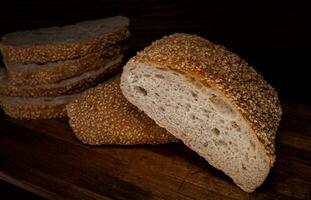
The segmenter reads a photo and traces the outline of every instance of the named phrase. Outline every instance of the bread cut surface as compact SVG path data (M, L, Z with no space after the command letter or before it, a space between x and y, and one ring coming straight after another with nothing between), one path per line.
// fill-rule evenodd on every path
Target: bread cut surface
M65 117L66 115L66 105L71 101L78 97L81 94L73 94L71 95L66 95L55 97L44 97L30 98L12 97L0 95L0 107L4 110L5 114L13 118L22 119L47 119Z
M32 85L39 84L44 84L53 83L76 76L88 71L97 69L103 66L103 63L107 63L110 59L111 60L115 59L123 53L125 46L123 45L113 45L98 52L91 53L81 57L64 61L61 61L44 64L34 64L36 63L28 64L22 64L14 62L5 62L6 67L9 80L12 80L12 83Z
M228 51L223 47L216 45L198 36L185 34L173 34L155 42L129 61L124 68L121 80L121 88L124 95L127 99L175 136L180 139L189 147L203 157L212 165L230 176L237 185L247 192L251 192L263 183L274 161L274 143L275 135L281 115L281 109L277 95L274 89L244 61L235 54Z
M122 55L115 59L102 64L102 67L91 71L86 72L76 77L69 78L56 83L33 85L15 84L12 81L8 80L5 69L3 67L0 71L0 95L12 96L25 97L46 97L57 96L65 94L72 94L81 92L88 88L96 85L103 80L111 77L111 75L115 73L121 66L123 56Z
M129 19L126 17L120 16L111 17L97 20L86 21L71 25L60 27L41 28L41 29L25 31L19 31L8 34L2 37L1 50L4 57L7 61L13 61L26 64L31 63L45 63L71 59L86 55L92 52L96 52L106 47L114 44L128 37L129 33L128 27L129 25Z
M175 137L168 133L165 129L160 127L151 119L124 98L121 92L119 84L119 76L107 82L101 84L84 92L82 96L67 105L67 112L70 119L69 122L78 139L84 143L93 145L116 144L124 145L147 144L160 144L178 141Z

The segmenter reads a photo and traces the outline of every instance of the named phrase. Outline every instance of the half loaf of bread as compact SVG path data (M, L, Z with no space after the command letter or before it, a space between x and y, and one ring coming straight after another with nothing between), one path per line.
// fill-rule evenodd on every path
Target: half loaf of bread
M59 61L45 64L22 64L14 62L7 62L5 61L8 77L13 83L22 84L32 85L53 83L76 76L88 71L97 69L101 67L110 60L113 60L122 54L126 47L123 45L114 45L97 52L91 53L81 57L73 59L63 61Z
M90 71L84 73L78 76L63 80L59 82L55 83L36 85L31 85L15 84L7 78L6 72L4 68L0 69L0 95L12 96L25 97L46 97L57 96L65 94L71 94L78 93L84 90L96 85L104 80L109 78L121 68L121 64L123 56L122 55L117 58L111 61L106 61L100 68Z
M69 25L61 27L53 27L27 31L19 31L8 34L2 37L2 41L0 47L4 58L9 62L14 62L27 64L32 63L47 63L62 60L66 60L84 56L93 52L97 52L106 47L114 44L128 37L129 35L129 21L128 17L118 16L103 19L81 22L73 25Z
M185 34L173 34L155 42L131 59L124 68L121 80L121 88L124 95L128 100L142 110L159 125L165 128L176 137L182 140L185 144L207 160L211 165L219 169L232 178L235 183L245 191L251 192L263 183L275 159L274 152L274 142L277 129L281 116L281 108L276 91L249 65L235 54L198 36Z
M81 94L73 94L71 95L66 95L55 97L46 97L30 98L12 97L0 95L0 107L4 110L5 114L13 118L22 119L47 119L65 117L66 115L66 105L71 101L78 97Z
M157 124L141 111L140 111L133 105L124 98L121 92L119 82L120 82L119 77L117 77L88 90L82 94L82 96L67 105L67 112L70 119L69 122L77 138L84 143L93 145L114 144L126 145L145 144L160 144L178 141L175 137L168 133L165 129L158 126Z

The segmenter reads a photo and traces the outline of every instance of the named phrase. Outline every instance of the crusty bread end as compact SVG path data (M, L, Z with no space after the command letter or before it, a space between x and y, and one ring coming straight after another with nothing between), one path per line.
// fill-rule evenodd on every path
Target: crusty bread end
M125 99L121 92L119 84L119 76L107 82L101 84L84 92L82 96L67 105L67 111L70 119L69 122L77 137L80 140L84 143L93 145L114 144L126 145L145 144L160 144L172 142L176 142L178 140L164 129L161 128L152 120Z

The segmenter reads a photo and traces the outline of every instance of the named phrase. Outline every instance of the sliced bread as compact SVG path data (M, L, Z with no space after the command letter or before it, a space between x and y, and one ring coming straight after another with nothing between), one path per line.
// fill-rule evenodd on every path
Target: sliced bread
M82 74L87 71L98 69L100 67L105 63L118 57L125 49L124 45L114 45L97 52L91 53L81 57L69 60L61 61L54 62L46 64L22 64L14 62L7 62L5 61L8 77L13 83L30 85L54 83L66 79Z
M155 42L131 59L124 68L121 80L121 88L124 95L128 100L142 110L159 125L165 128L176 137L182 140L185 144L207 160L211 165L221 170L232 178L235 183L246 192L251 192L262 184L275 160L274 149L275 136L281 116L281 108L276 91L249 65L235 54L198 36L185 34L173 34Z
M164 129L155 124L155 122L148 117L125 99L121 92L119 84L119 77L117 77L88 90L82 94L82 96L67 105L67 112L70 119L69 123L78 139L84 143L93 145L114 144L126 145L145 144L159 144L178 141L175 137L170 134Z
M53 27L27 31L19 31L8 34L2 37L2 41L0 47L4 58L9 62L14 62L26 64L31 63L46 63L77 58L100 50L106 47L114 44L128 37L129 35L129 21L128 17L118 16L103 19L81 22L73 25L69 25L61 27Z
M86 72L76 77L69 78L56 83L36 85L24 85L20 84L16 85L12 81L8 80L5 69L3 67L0 71L0 95L12 96L25 97L46 97L57 96L65 94L72 94L81 92L88 88L96 85L103 80L109 78L121 68L121 62L123 56L120 56L114 60L108 62L103 64L103 66L98 69Z
M55 97L46 97L30 98L12 97L0 95L0 107L4 110L5 114L13 118L22 119L47 119L65 117L66 115L66 105L71 101L78 97L81 94L73 94L71 95L66 95Z

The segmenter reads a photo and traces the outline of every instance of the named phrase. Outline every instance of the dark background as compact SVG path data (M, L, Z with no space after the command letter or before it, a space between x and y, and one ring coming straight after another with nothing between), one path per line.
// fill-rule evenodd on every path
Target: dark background
M183 32L197 34L206 38L215 43L224 45L230 50L238 54L259 71L278 91L282 101L292 101L310 104L311 78L309 73L311 53L310 8L307 3L297 3L281 1L273 1L269 2L257 1L171 1L159 0L145 1L130 0L126 1L114 0L107 1L91 0L57 0L51 1L33 0L27 1L22 0L18 1L7 1L1 5L0 20L0 35L17 30L32 29L42 27L68 24L85 20L102 18L115 15L125 15L131 19L131 35L129 55L133 55L139 50L150 44L153 40L158 39L165 35L176 32Z

